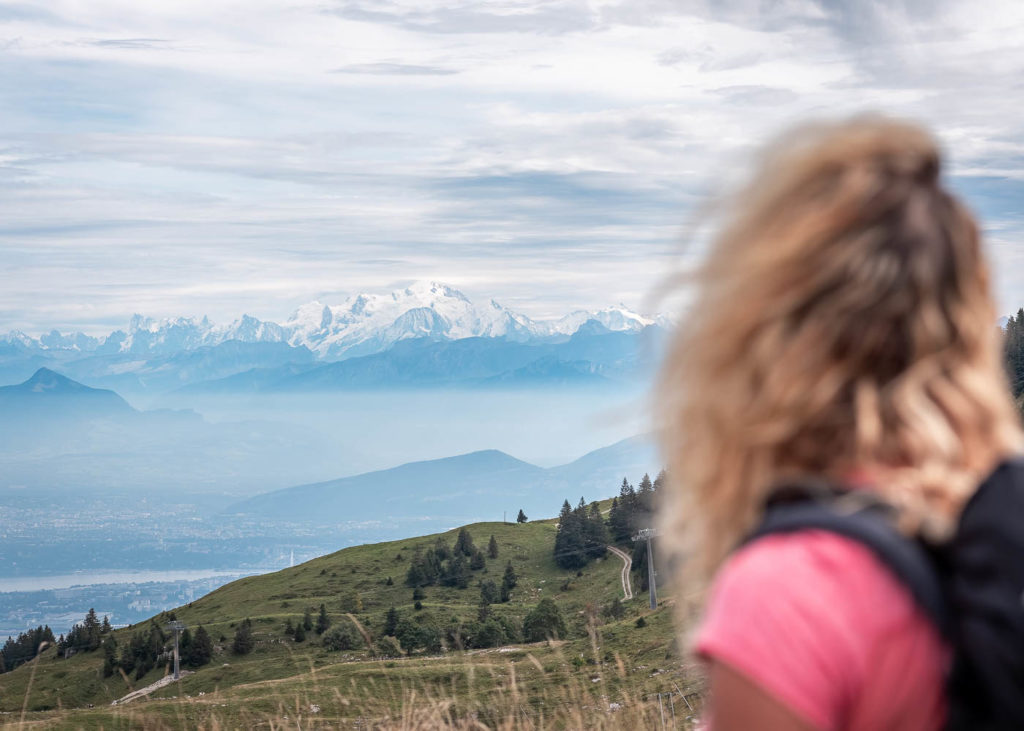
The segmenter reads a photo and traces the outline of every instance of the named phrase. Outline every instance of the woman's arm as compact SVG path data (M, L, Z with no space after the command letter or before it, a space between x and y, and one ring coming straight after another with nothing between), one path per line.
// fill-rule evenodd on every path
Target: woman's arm
M712 661L710 667L710 708L705 717L712 731L814 731L815 727L805 721L754 683L722 662Z

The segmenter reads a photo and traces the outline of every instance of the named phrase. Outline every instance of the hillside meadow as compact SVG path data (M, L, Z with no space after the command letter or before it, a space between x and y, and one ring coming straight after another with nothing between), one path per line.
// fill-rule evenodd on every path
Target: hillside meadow
M202 624L213 641L212 661L145 697L117 707L110 703L165 676L171 668L165 661L139 678L119 671L104 678L102 650L60 658L51 646L35 660L0 676L0 726L6 727L81 729L374 728L625 728L683 727L695 716L702 688L699 674L679 656L668 602L651 613L645 593L624 604L621 612L608 613L616 597L621 597L621 560L610 553L576 572L558 568L552 556L556 527L552 520L521 524L481 523L466 526L477 547L485 550L493 534L499 553L471 574L467 588L426 586L419 610L404 579L414 552L435 546L438 536L452 546L459 531L349 548L279 572L238 580L196 601L150 620L162 626L173 616L195 630ZM509 560L519 578L508 602L490 605L491 616L515 627L543 597L553 598L566 622L567 635L555 641L470 649L442 640L440 652L421 649L394 657L383 656L381 638L389 607L418 625L442 628L471 624L478 619L481 580L500 581ZM361 634L353 650L329 651L315 630L299 643L286 634L285 626L301 624L307 609L315 616L323 603L332 628L348 623ZM232 640L240 622L251 620L254 649L242 655L232 652ZM120 648L149 622L112 632Z

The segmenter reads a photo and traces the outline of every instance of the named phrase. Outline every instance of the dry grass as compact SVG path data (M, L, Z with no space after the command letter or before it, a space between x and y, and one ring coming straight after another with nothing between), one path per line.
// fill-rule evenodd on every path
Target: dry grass
M269 731L296 731L325 728L395 731L494 729L504 731L533 731L564 729L687 729L693 726L699 712L700 685L692 683L685 691L673 682L674 690L659 696L634 697L626 689L629 672L621 660L589 667L582 678L565 652L565 644L532 646L518 661L493 658L494 653L465 655L434 667L434 675L396 684L379 678L341 677L315 670L300 677L238 686L196 697L152 698L124 706L35 713L0 720L2 729L120 729L225 731L229 729L265 729ZM399 672L398 663L381 661L378 672ZM597 634L591 639L596 656Z

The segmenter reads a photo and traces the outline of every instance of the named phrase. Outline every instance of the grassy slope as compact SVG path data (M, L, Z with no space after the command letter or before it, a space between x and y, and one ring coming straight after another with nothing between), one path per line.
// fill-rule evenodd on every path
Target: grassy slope
M305 643L294 643L282 633L286 620L299 621L305 609L325 604L333 623L349 621L342 610L343 598L357 591L364 607L355 616L377 636L388 608L394 604L403 615L414 616L412 590L404 585L404 576L415 545L433 546L435 536L353 547L275 573L238 580L176 611L177 617L193 627L203 623L215 641L214 661L147 699L112 709L109 702L162 677L167 670L160 667L141 679L101 678L102 653L81 654L61 661L50 648L37 663L0 676L0 723L18 721L28 688L26 720L71 728L113 728L147 726L195 727L212 724L254 726L270 718L305 716L302 725L397 715L410 705L410 694L448 699L460 713L523 707L533 713L564 703L567 687L606 702L679 687L688 692L693 681L669 647L673 633L666 608L647 616L648 626L637 630L634 619L646 610L646 595L631 601L626 618L587 634L585 608L603 606L620 594L620 561L612 555L586 566L583 577L572 577L568 592L560 589L569 572L558 568L551 557L556 525L548 521L523 524L482 523L468 526L476 544L483 549L492 533L499 543L499 558L487 560L486 572L475 572L468 590L429 586L423 608L443 621L454 615L466 620L476 617L480 578L500 579L506 561L510 559L521 579L510 603L493 606L493 610L520 619L542 596L552 596L562 609L573 638L559 646L533 645L387 660L372 659L367 651L325 652L314 632ZM244 617L252 617L257 644L253 653L240 657L229 652L235 624ZM131 628L114 633L120 646L127 642ZM442 535L453 544L457 530ZM90 704L96 709L69 711ZM321 708L310 716L310 704Z

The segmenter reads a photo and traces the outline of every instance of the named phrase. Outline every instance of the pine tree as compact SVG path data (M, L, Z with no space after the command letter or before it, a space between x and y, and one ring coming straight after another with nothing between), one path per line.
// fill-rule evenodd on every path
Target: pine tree
M556 564L563 568L576 569L582 567L588 560L585 551L585 533L586 509L582 497L576 509L570 507L568 500L564 501L560 514L554 547L554 556Z
M488 545L488 558L494 559L498 558L499 554L499 550L497 542L493 534L490 537Z
M482 551L476 550L472 555L469 566L470 570L480 570L486 567L485 557Z
M472 537L466 528L464 527L459 530L457 539L454 548L455 554L460 554L467 557L471 557L476 550L474 544Z
M201 625L199 625L192 639L191 645L186 660L187 664L193 667L199 667L210 662L213 652L213 648L212 641L206 629Z
M244 655L252 651L254 644L254 640L251 625L251 620L248 618L239 623L237 627L232 645L232 649L235 654Z
M383 631L383 635L388 636L394 636L399 620L399 615L397 609L393 606L389 608L389 609L386 615Z
M634 524L634 519L636 511L636 494L634 488L624 477L619 494L613 502L613 507L610 519L611 538L617 543L625 542L631 537Z
M502 588L509 592L516 587L518 581L518 577L514 569L511 561L509 560L506 565L502 581ZM507 599L503 599L503 601L507 601Z
M291 617L287 617L284 629L284 633L288 636L294 636L294 627L292 623Z
M303 624L299 624L296 628L293 638L296 643L304 642L306 638L306 631Z
M659 472L654 481L653 486L655 493L659 493L662 489L664 487L667 476L665 469L659 470Z
M518 513L517 519L517 523L521 523L520 524L528 522L528 518L521 508Z
M185 628L182 632L179 638L179 649L180 657L184 663L189 654L192 641L192 634L190 629Z
M100 635L101 625L94 608L90 608L87 614L83 624L84 635L83 639L84 649L91 651L97 649L100 645L101 638Z
M588 558L598 558L606 554L608 539L607 530L597 502L592 502L589 507L584 531L586 536L585 551Z
M634 529L641 528L650 527L654 508L654 487L648 474L645 473L638 486L636 498L636 514L631 527Z
M441 579L442 584L463 589L468 586L470 576L470 572L468 564L464 556L460 554L456 554L453 558L448 561Z
M113 636L109 636L104 639L102 644L104 659L102 672L104 677L111 677L114 673L117 667L117 650L116 641Z
M492 580L486 580L482 582L480 587L481 603L487 605L495 603L499 600L499 591L497 586Z
M110 623L107 615L104 615L100 631L103 636L109 635L112 631L112 627Z
M307 606L304 613L303 618L301 625L302 629L307 632L313 630L313 624L312 615L310 610Z
M321 603L315 629L318 635L322 635L330 626L331 622L326 611L325 605Z

